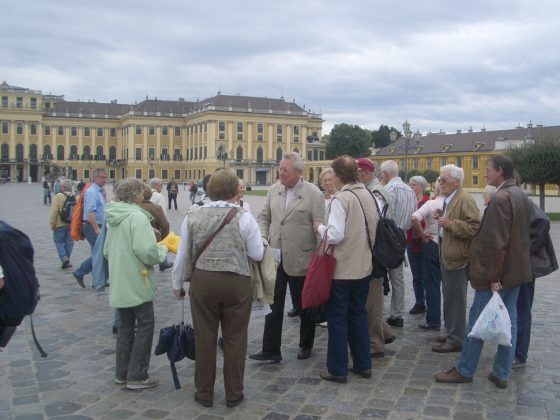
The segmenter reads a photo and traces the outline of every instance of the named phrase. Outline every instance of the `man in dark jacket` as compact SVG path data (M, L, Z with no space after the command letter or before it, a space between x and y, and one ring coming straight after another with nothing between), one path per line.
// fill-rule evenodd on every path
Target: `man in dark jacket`
M479 316L495 292L499 292L510 317L512 341L511 346L498 345L492 370L487 378L500 388L506 388L514 357L517 333L517 311L516 304L521 284L532 282L530 251L530 225L532 213L532 203L515 183L513 162L507 157L498 155L490 158L487 167L488 184L498 188L485 213L479 231L472 240L469 273L471 285L476 291L470 311L467 331L471 331ZM455 367L446 372L440 372L435 375L435 380L440 382L457 383L471 382L477 367L484 343L479 338L465 337L460 359Z

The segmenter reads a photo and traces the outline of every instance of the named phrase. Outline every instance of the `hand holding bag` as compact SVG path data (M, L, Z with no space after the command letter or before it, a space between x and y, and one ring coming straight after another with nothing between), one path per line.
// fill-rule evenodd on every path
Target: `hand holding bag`
M480 314L468 337L480 339L484 341L497 341L499 345L511 346L511 321L506 307L498 292L493 292L493 296Z
M321 242L313 255L307 270L302 293L302 309L312 308L324 304L330 297L332 283L336 266L336 259L333 255L334 245L326 245L327 234L326 230Z

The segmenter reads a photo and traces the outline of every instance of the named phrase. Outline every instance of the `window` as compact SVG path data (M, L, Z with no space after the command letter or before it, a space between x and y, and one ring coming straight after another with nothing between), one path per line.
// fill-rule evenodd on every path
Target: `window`
M16 100L16 108L22 108L23 106L23 97L17 97Z
M58 147L57 145L57 155L56 159L61 161L64 160L64 147L63 145L59 145Z
M20 135L23 134L23 123L18 122L17 124L16 122L16 134Z
M115 137L116 135L116 129L114 128L110 128L110 137Z
M8 160L9 158L9 146L7 143L3 143L0 150L0 158L3 160Z
M261 141L260 142L264 141L264 136L262 134L258 134L257 137L257 141Z
M257 126L257 133L259 134L263 134L264 130L264 124L262 123L258 123Z
M155 135L155 128L154 126L150 126L149 129L149 135L151 136Z
M243 139L243 133L237 133L237 139L238 141L242 141Z
M86 137L90 137L91 134L90 129L89 127L85 127L84 130L84 136Z
M312 152L313 151L309 150L307 152L307 159L308 161L312 161L314 159L312 159L313 157Z
M31 144L29 150L29 158L32 159L37 159L38 150L37 145L33 144Z
M427 163L427 169L430 170L432 169L432 159L431 157L427 157L426 161Z
M30 129L31 135L36 135L37 133L37 125L34 123L33 122L30 126Z
M283 128L282 130L282 125L278 124L277 127L277 140L278 142L282 142L282 134Z
M237 130L238 134L239 132L243 132L243 124L242 122L238 122L237 125Z
M238 178L242 180L244 177L244 170L242 169L237 169L236 174Z
M281 148L277 148L276 153L276 162L278 163L282 160L283 152Z
M168 179L168 170L164 169L162 171L162 179Z
M98 146L96 149L96 160L104 160L103 150L103 146Z
M161 159L164 160L168 160L168 156L167 158L168 153L168 149L166 148L162 148L161 151L161 155L162 155Z
M97 137L102 137L103 135L103 128L97 128Z
M36 109L37 107L37 98L31 98L30 103L31 110L32 109Z
M294 142L299 142L300 127L298 125L294 125L293 128Z
M445 166L447 163L447 158L445 157L441 157L440 160L440 167L443 166Z
M135 177L138 179L142 179L142 169L136 169L135 172Z
M155 159L155 149L154 147L150 147L148 150L148 159L153 160Z
M109 149L109 160L116 160L116 148L115 146L111 146Z
M84 179L89 179L89 175L90 173L89 169L85 169L84 172Z
M475 186L473 185L478 185L478 176L473 176L472 179L472 185Z
M148 178L151 179L155 178L155 170L153 169L149 169L148 174Z
M44 134L47 135L51 135L51 130L50 126L45 126L44 129Z
M137 147L136 149L135 147L135 159L137 160L141 160L142 158L142 149L141 147Z
M9 123L5 121L3 122L2 123L2 134L8 134L9 132Z
M77 160L78 158L77 146L73 145L70 148L70 159L73 160Z
M263 158L263 149L260 147L258 147L256 153L256 158L257 162L261 162L262 164Z
M2 96L2 107L7 108L8 106L8 96Z
M64 127L62 126L58 126L57 131L57 135L60 136L64 135Z
M92 160L90 159L91 153L90 146L87 145L83 147L83 160Z
M462 157L460 156L459 155L456 159L456 164L458 167L462 167Z
M219 131L221 132L225 131L225 122L221 121L220 123L219 121Z
M225 133L223 132L219 132L219 140L224 140L225 138Z
M46 159L50 159L51 151L51 146L49 145L45 145L43 151L45 160Z
M181 174L180 172L182 171L178 170L175 170L174 173L174 177L177 181L178 180L181 178Z
M473 169L478 169L479 167L479 165L478 156L473 156L473 160L472 163Z
M204 146L204 159L208 158L207 157L207 146Z
M162 127L162 135L167 136L168 136L168 127Z
M17 144L16 147L16 160L19 161L23 161L24 155L24 146L21 144Z
M176 127L175 126L174 131L175 136L180 136L181 134L181 129L180 127Z
M112 168L109 172L109 178L111 179L115 179L115 170L113 169Z
M142 133L142 127L140 126L136 126L135 131L136 135L141 135Z
M71 127L71 136L75 137L76 135L77 137L77 127Z
M180 149L174 149L174 160L180 160ZM178 177L177 177L175 178L180 178Z
M236 150L236 160L239 162L243 160L243 149L240 145Z

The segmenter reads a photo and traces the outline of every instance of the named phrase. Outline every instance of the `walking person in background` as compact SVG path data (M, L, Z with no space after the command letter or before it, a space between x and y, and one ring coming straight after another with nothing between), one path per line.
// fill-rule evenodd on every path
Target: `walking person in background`
M49 205L50 204L52 203L51 192L51 186L50 188L49 182L47 178L45 178L45 179L43 182L43 195L44 205L47 205L47 200Z
M60 214L63 209L66 202L72 195L73 181L66 179L61 184L61 192L55 195L53 207L52 205L49 221L53 232L53 240L55 244L57 252L62 264L61 268L64 269L72 267L70 260L74 242L69 233L69 222L61 220Z
M196 183L194 181L190 184L189 188L190 194L190 198L191 204L195 204L196 200L196 196L198 191L198 187Z
M157 293L157 284L152 265L162 262L167 254L167 247L157 245L156 236L148 219L149 215L139 206L142 202L145 185L142 181L135 178L128 178L119 182L114 192L118 201L109 203L106 210L107 230L103 253L108 260L110 286L109 291L109 301L111 306L117 309L121 320L117 335L115 383L131 389L142 389L156 386L158 381L149 377L148 373L154 329L154 313L153 302Z
M150 201L161 208L165 216L167 216L165 199L161 193L163 187L162 184L162 180L158 178L153 178L149 181L149 185L152 193L149 199Z
M408 313L414 315L426 312L426 305L425 288L422 262L424 258L422 243L422 239L412 227L407 232L407 254L413 278L413 287L415 298L415 304ZM412 176L409 181L409 185L416 195L416 210L420 209L429 199L430 196L423 194L427 186L427 182L423 176Z
M171 204L173 200L175 210L179 209L178 208L177 203L177 196L179 192L179 189L177 184L174 179L170 179L172 180L167 184L168 200L168 209L171 210Z

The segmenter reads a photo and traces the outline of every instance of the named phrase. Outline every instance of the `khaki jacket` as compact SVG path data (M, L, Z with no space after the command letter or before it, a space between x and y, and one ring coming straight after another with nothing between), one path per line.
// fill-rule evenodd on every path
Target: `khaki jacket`
M313 230L313 222L323 222L325 210L324 197L320 190L314 185L304 180L303 183L296 193L288 208L284 210L286 197L286 188L278 182L269 189L263 208L257 218L258 224L263 238L267 240L272 248L281 249L283 267L288 276L305 276L311 257L318 243L318 237Z
M485 212L480 228L472 242L469 274L472 287L477 290L490 290L491 282L500 282L504 288L514 287L533 280L531 269L530 250L530 225L532 213L532 204L520 188L516 186L514 180L508 180L496 193L490 202Z
M55 195L51 208L49 220L50 225L53 230L63 227L68 227L69 223L65 222L60 219L60 212L64 206L67 198L73 194L70 192L63 192L65 193L60 192Z
M457 190L453 199L447 208L446 217L451 223L450 227L445 229L440 249L441 251L441 263L446 270L456 270L466 266L469 261L469 251L471 240L478 230L480 223L480 212L473 198L465 191L461 187Z

